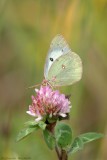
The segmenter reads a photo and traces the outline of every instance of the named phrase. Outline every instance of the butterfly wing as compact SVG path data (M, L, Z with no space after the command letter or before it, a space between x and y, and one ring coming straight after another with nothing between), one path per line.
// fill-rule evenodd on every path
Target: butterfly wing
M58 36L54 36L56 37L52 40L48 54L46 58L46 64L45 62L44 73L45 79L48 79L48 73L51 66L55 61L57 59L61 56L68 53L70 50L70 49L67 43L64 39L62 35L56 35Z
M52 85L57 86L61 86L70 85L80 80L82 75L82 62L80 58L76 53L70 51L66 54L61 56L52 64L50 70L49 68L48 79Z

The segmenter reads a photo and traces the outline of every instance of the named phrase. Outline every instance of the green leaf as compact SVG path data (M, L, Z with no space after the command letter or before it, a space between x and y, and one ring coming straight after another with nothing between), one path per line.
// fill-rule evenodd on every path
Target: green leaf
M74 153L78 151L83 149L83 143L81 139L82 138L76 137L74 140L68 153L71 153L69 152Z
M43 131L46 127L46 123L42 122L44 121L40 121L36 122L35 120L33 121L29 121L24 124L29 127L32 127L39 126Z
M46 128L43 132L45 141L47 145L50 149L53 149L55 146L55 139L51 132L49 132Z
M33 132L37 130L39 127L38 126L34 128L29 128L31 127L21 130L18 135L16 141L19 141L23 139L29 135Z
M100 133L90 132L89 133L85 133L80 135L74 139L74 141L71 146L70 151L69 149L68 153L72 152L70 153L74 153L82 149L83 149L84 144L85 144L98 139L103 137L104 135Z
M65 148L71 145L72 137L72 133L71 129L67 124L61 123L57 123L55 127L55 135L56 141L59 147L64 148Z
M25 126L32 127L36 127L34 126L39 125L37 124L39 123L34 120L30 121L29 121L25 123Z
M39 121L38 126L43 130L45 130L46 126L46 123L42 122L44 121Z
M92 141L103 137L104 135L100 133L90 132L88 133L87 133L79 135L79 136L85 145L85 143L88 143Z

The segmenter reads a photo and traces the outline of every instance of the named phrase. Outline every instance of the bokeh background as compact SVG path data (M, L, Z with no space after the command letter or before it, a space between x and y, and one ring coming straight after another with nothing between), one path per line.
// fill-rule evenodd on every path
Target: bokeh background
M81 81L72 86L60 88L60 91L66 94L71 94L71 100L72 106L71 113L71 117L68 123L72 127L74 136L84 132L93 131L107 134L107 1L105 0L47 0L0 0L0 159L4 158L7 160L10 158L19 159L53 160L57 159L55 152L48 149L43 139L43 134L39 131L21 142L17 143L16 144L15 139L18 133L23 127L25 122L33 118L26 114L26 110L28 110L28 106L31 102L31 95L34 94L34 89L27 89L29 86L40 83L43 79L43 73L45 60L49 47L51 41L56 34L62 34L69 44L73 51L77 52L80 56L83 62L83 76ZM107 160L107 137L91 143L85 146L84 150L77 153L68 159L71 160Z

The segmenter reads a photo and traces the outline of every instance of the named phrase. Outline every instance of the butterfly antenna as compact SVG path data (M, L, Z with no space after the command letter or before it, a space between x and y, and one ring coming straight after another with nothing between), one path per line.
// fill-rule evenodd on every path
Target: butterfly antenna
M27 89L31 89L41 85L42 84L36 84L38 85L34 85L27 88Z

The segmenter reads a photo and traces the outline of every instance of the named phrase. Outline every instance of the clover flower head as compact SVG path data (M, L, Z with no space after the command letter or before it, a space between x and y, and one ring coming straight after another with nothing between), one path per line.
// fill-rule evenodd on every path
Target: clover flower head
M70 101L66 98L64 94L59 94L61 93L57 90L51 90L53 89L49 86L41 86L40 89L41 90L35 89L36 93L36 96L32 96L32 105L29 105L29 110L26 112L30 115L36 117L36 119L34 120L38 121L42 119L43 119L44 116L49 116L51 118L57 116L55 117L62 116L60 117L65 117L68 115L66 114L70 112L71 104L70 106Z

